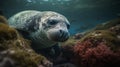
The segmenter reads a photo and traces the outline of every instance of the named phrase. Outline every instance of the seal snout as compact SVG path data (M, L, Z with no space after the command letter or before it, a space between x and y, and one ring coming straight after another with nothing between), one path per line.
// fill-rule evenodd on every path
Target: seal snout
M66 41L69 37L69 33L63 30L59 30L59 34L60 34L58 38L58 41L62 42Z
M48 34L47 34L49 39L55 41L59 42L63 42L67 40L68 39L70 35L69 32L62 29L60 29L55 31L53 30L49 31Z

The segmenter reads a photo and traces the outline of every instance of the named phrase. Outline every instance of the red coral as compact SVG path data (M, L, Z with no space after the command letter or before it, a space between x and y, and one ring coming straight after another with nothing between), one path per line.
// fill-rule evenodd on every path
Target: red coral
M94 42L90 39L89 39L85 41L81 43L82 42L77 43L77 45L75 45L73 49L75 54L74 58L74 62L78 64L79 66L84 67L104 67L113 66L114 64L114 67L118 67L116 66L120 67L120 51L116 52L115 52L110 49L111 48L107 46L104 42L101 42L97 43L99 42L93 43Z

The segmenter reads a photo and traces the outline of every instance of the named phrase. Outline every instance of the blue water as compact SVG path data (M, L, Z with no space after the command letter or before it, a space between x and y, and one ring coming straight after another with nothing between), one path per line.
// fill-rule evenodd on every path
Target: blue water
M98 24L100 24L107 21L112 20L112 19L120 17L120 8L119 10L120 6L120 1L118 0L114 1L116 0L1 0L0 3L1 7L0 5L0 10L2 10L5 16L8 18L14 14L21 11L26 10L31 10L48 11L55 11L62 14L67 17L71 24L70 32L71 34L72 35L76 33L83 32L90 29L94 27Z

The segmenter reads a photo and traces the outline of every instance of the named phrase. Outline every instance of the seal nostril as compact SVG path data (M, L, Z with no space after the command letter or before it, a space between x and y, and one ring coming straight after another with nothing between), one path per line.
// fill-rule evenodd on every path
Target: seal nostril
M62 30L58 30L60 31L61 34L62 32Z

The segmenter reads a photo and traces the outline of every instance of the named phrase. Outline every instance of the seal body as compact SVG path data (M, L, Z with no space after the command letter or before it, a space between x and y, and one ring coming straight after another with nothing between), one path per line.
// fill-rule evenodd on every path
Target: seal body
M23 11L16 14L11 17L10 17L8 21L10 26L17 29L24 37L32 41L32 47L39 50L40 49L51 47L60 42L62 42L66 41L69 37L69 35L70 35L68 30L70 25L69 21L62 15L56 12L50 11L43 11L43 12L32 10L25 10L27 11Z

